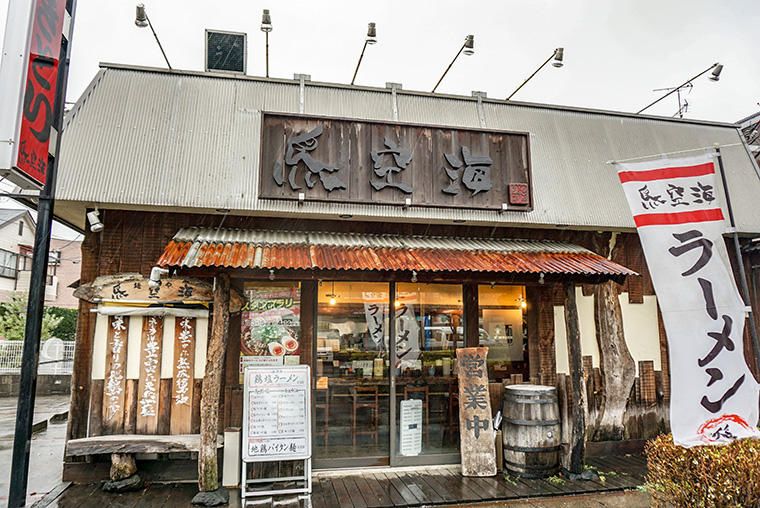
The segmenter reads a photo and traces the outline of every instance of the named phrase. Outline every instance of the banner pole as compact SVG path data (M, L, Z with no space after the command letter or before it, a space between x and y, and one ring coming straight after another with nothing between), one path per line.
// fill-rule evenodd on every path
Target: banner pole
M749 323L753 344L754 353L758 371L760 375L760 342L759 342L752 309L741 250L735 222L725 175L721 152L719 147L715 148L718 161L719 170L721 177L731 227L735 254L741 281L742 298L746 306L749 306Z

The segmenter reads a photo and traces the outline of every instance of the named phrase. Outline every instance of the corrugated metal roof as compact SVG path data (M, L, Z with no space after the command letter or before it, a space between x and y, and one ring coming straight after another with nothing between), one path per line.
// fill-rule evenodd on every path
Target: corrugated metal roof
M56 199L112 206L167 207L208 210L223 208L245 214L333 218L341 214L353 215L355 219L448 223L453 220L465 220L468 224L552 226L558 224L584 228L633 229L634 224L615 171L606 161L703 147L741 143L742 139L735 126L511 102L483 99L484 124L490 129L530 132L535 210L528 212L504 212L478 210L369 204L277 201L258 198L261 111L299 113L300 98L298 81L224 77L207 74L118 67L107 67L101 72L67 119ZM390 90L307 83L304 96L304 113L390 122L393 114ZM480 128L477 101L470 97L442 96L397 90L398 117L401 122ZM758 171L743 145L723 148L724 159L738 230L747 233L760 233L760 214L756 213L755 202L760 190ZM65 218L81 222L83 217Z
M172 239L157 262L158 266L287 269L464 271L599 275L616 276L636 273L574 244L548 241L508 240L443 237L429 237L340 233L219 229L190 227L181 229Z

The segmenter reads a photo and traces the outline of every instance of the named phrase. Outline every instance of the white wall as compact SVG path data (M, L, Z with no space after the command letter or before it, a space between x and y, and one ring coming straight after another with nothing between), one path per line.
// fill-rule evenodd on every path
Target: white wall
M626 343L636 365L636 371L638 376L638 362L642 360L654 360L654 370L661 370L661 361L656 296L644 296L644 304L632 304L628 302L628 293L620 293L620 297L624 331ZM594 296L582 296L582 289L577 286L576 291L581 339L581 351L584 356L591 355L594 367L599 367L599 352L597 343L594 316ZM569 374L569 366L564 311L564 306L554 306L555 346L557 372Z

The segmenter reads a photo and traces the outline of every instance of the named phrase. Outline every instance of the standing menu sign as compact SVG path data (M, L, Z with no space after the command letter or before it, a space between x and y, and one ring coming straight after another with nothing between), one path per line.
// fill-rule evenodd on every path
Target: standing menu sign
M249 496L266 496L276 494L299 494L303 496L311 493L311 413L310 386L311 374L309 365L291 366L266 366L245 368L244 383L241 496L245 505L245 498ZM303 476L248 478L248 463L281 461L284 460L304 460ZM249 486L273 484L297 481L296 487L270 488L249 490Z
M257 462L287 460L307 460L311 455L310 368L305 365L294 366L246 368L244 376L244 399L243 458L244 462Z

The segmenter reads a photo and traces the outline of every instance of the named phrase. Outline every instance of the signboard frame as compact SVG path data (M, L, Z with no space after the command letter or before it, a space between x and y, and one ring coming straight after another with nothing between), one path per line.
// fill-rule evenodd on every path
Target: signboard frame
M54 124L64 106L64 96L58 88L60 74L66 77L67 63L60 60L69 57L60 53L69 44L73 22L74 3L66 0L20 0L9 4L0 74L4 75L0 83L0 170L0 175L24 189L41 190L50 176L58 144L59 129Z
M241 458L242 462L241 475L241 497L264 496L279 494L310 494L312 489L311 473L312 433L311 368L307 365L297 365L293 366L261 367L247 367L244 372L243 401L243 418ZM304 425L306 444L305 453L292 455L282 454L261 457L248 455L248 442L251 438L249 424L250 409L249 405L251 384L249 382L249 376L256 374L273 374L292 373L296 372L303 376L304 384L300 386L304 387L305 419ZM260 462L271 462L280 460L304 461L304 474L300 476L263 478L248 479L248 465ZM303 487L289 488L283 489L249 490L249 485L296 481L304 482Z

